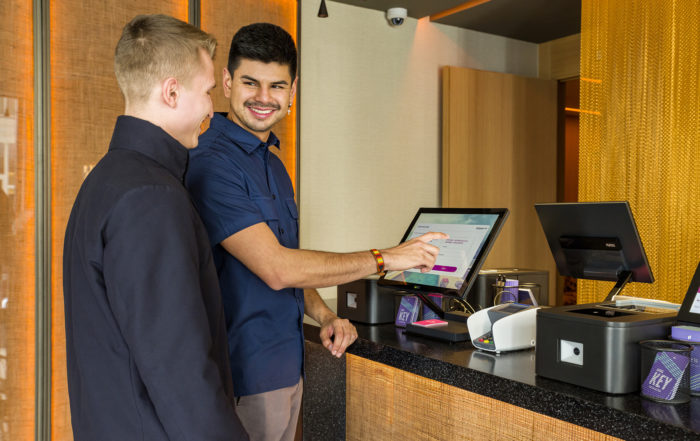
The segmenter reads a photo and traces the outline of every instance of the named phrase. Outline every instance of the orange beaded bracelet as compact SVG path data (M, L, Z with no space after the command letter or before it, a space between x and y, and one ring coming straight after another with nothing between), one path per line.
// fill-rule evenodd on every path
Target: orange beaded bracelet
M373 255L376 261L377 267L377 273L380 273L384 271L384 259L381 253L376 249L371 249L370 251Z

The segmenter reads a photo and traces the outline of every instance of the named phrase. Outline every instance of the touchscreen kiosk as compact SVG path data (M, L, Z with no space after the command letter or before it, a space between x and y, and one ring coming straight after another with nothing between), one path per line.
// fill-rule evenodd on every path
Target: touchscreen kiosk
M424 293L437 293L464 298L473 284L508 214L508 209L458 209L420 208L400 242L405 242L428 232L442 232L449 235L448 239L430 241L440 249L435 265L429 272L422 273L419 269L411 269L403 271L388 271L378 282L383 285L398 286L405 290Z
M585 279L617 281L615 286L603 302L559 306L538 310L536 321L536 364L535 371L537 375L613 394L625 394L640 390L640 341L667 337L671 326L676 319L677 311L671 308L648 306L626 300L622 302L612 301L628 281L652 283L653 278L628 202L583 203L539 204L535 206L558 269L561 274Z
M700 326L700 263L699 263L692 279L685 297L678 314L677 319L680 324L691 324L694 326Z
M651 283L654 279L628 203L618 202L564 203L535 204L535 207L559 272L563 275L576 278L618 282L604 301L610 302L629 281Z
M394 287L416 295L441 318L445 318L445 312L429 298L428 294L436 293L464 299L477 278L479 272L508 215L508 209L426 208L420 208L405 233L401 242L407 241L428 232L442 232L449 235L448 239L430 241L441 250L431 271L423 273L418 269L411 269L404 271L389 271L377 282L381 285ZM450 329L443 338L439 335L443 330L436 328L426 330L433 337L457 341L455 337L454 324L450 324ZM459 327L464 333L463 339L467 339L466 323L460 323ZM407 332L413 327L407 326Z

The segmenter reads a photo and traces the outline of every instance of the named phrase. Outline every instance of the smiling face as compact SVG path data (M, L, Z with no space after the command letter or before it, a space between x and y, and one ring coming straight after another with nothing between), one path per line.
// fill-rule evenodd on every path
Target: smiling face
M202 123L209 117L212 117L213 107L210 94L215 85L213 61L210 56L204 50L200 50L200 63L195 72L189 80L181 83L176 110L177 114L177 121L172 126L172 131L171 135L187 148L193 148L197 146Z
M228 118L254 135L263 142L267 141L271 127L287 115L287 110L293 100L296 88L296 80L291 78L288 66L273 62L267 63L243 58L238 66L232 74L225 68L223 78L224 93L229 101L229 109Z

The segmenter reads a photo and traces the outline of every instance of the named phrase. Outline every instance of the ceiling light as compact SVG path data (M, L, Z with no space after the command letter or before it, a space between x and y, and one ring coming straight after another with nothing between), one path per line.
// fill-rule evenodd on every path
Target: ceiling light
M321 0L321 2L319 10L317 16L320 18L327 18L328 16L328 12L326 7L325 0Z

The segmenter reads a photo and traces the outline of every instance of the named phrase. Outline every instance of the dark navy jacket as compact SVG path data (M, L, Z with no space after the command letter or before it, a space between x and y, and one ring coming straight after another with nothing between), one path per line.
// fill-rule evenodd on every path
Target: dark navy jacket
M291 181L280 159L270 151L270 146L280 144L272 132L266 142L262 142L252 134L226 118L224 114L216 113L211 121L210 127L199 139L199 146L191 151L186 182L209 233L223 297L227 323L231 366L236 396L256 394L291 386L298 382L303 371L303 323L304 307L303 290L292 288L275 291L222 247L220 242L243 229L262 222L266 223L282 245L288 248L298 248L298 213Z
M68 381L73 430L75 441L235 440L248 439L232 407L232 391L220 294L206 231L183 185L188 159L188 150L156 125L133 117L120 116L117 121L109 151L85 180L75 201L66 232L64 250L64 288Z

